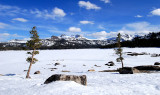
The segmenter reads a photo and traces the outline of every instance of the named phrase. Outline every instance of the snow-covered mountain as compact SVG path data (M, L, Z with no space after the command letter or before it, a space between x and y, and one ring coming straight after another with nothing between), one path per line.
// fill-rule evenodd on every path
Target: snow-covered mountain
M63 34L59 36L51 36L51 38L45 39L41 39L42 46L45 47L53 47L60 48L58 47L63 48L63 47L67 48L71 47L72 48L86 48L99 47L104 46L110 44L112 44L116 42L116 37L113 37L106 40L100 40L96 39L96 41L94 38L94 40L86 38L81 35L74 35L68 36L64 34ZM27 40L21 40L16 39L8 41L5 45L4 43L4 47L9 46L17 47L18 46L25 46L25 42L26 44ZM122 41L132 40L135 36L133 35L123 34L122 37Z
M125 41L131 40L136 36L134 35L124 34L120 36L122 37L121 38Z
M98 46L103 46L108 44L108 41L106 40L91 40L82 36L83 35L74 35L68 36L64 34L61 34L63 35L56 37L58 36L53 36L49 39L42 39L42 45L45 46L54 46L52 45L57 46L64 46L68 47L66 46L72 46L70 47L74 46L77 47L75 46L84 47L90 47L95 46L93 47Z
M81 35L77 35L79 34L75 35L68 36L64 34L60 35L62 36L59 36L60 39L71 40L89 40Z
M14 39L7 42L12 43L26 43L27 41L28 40L24 40Z
M125 34L121 34L121 40L124 41L130 41L137 36L139 35L133 35ZM109 41L116 41L116 37L113 37L111 38L106 39Z

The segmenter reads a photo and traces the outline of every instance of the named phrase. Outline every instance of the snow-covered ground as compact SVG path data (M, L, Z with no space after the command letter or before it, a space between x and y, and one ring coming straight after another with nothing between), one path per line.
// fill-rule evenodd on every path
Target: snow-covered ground
M27 70L29 65L25 60L27 57L26 51L0 51L0 74L5 75L0 77L0 95L159 95L160 91L160 73L142 74L134 74L124 75L114 72L97 72L104 70L111 70L116 69L121 67L121 64L116 62L117 55L115 55L115 51L112 49L74 49L72 50L41 50L39 55L35 56L39 60L36 64L32 65L31 71L30 76L31 74L31 79L25 79L26 73L28 73L23 70ZM61 81L55 82L48 84L43 84L46 79L53 74L60 74L83 75L87 75L87 86L80 85L74 82ZM129 56L123 53L124 61L124 65L127 66L152 65L156 62L160 62L160 57L151 57L151 55ZM160 54L160 48L124 48L124 52L138 52L136 53L146 52L151 54L155 53ZM112 60L117 66L110 67L103 65ZM35 76L33 73L38 70L42 73ZM53 64L57 62L61 63L57 67ZM89 69L95 69L95 72L88 72ZM49 68L58 68L53 71ZM62 72L62 70L66 70L71 72ZM93 65L101 66L102 67L97 67ZM12 74L16 74L13 77Z

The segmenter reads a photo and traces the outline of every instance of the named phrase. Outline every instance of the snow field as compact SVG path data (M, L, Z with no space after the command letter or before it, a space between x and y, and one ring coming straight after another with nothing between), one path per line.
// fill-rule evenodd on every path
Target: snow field
M121 74L114 72L99 72L97 71L112 69L110 70L116 69L121 67L121 64L116 62L117 54L116 56L113 49L79 49L72 50L40 50L40 54L35 56L39 60L36 64L32 65L30 76L33 78L29 79L25 79L26 72L23 70L27 70L29 65L25 60L27 57L26 51L0 51L0 74L17 74L14 76L0 76L0 95L159 95L160 91L160 83L159 79L160 75L159 73L143 74L119 75ZM87 75L87 86L80 85L74 82L66 82L62 81L54 82L50 84L43 84L46 79L50 76L57 73L60 74L83 75ZM124 61L124 65L127 66L149 65L153 65L155 62L159 62L160 57L150 57L150 55L133 56L129 56L123 53ZM145 52L153 54L154 53L160 54L160 48L124 48L124 52L136 52L138 53ZM112 60L117 66L110 67L103 65ZM38 70L42 73L38 75L32 74ZM53 64L57 62L61 63L57 67ZM95 72L88 72L89 69L95 69ZM52 71L48 68L57 68L56 70ZM63 70L67 70L71 72L61 72ZM102 67L94 67L95 64ZM63 67L64 64L67 67ZM82 66L85 64L87 66Z

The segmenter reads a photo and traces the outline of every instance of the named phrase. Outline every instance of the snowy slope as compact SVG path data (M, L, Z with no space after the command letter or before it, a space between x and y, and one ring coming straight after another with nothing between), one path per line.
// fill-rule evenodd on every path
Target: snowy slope
M31 71L31 75L32 79L25 79L26 72L23 70L27 70L29 65L25 60L27 57L26 51L0 51L0 74L17 74L14 76L0 76L0 95L158 95L160 92L160 80L159 82L160 73L144 74L125 75L121 75L117 73L109 73L97 72L99 71L109 69L116 69L121 67L121 64L116 62L115 60L117 56L115 54L113 49L76 49L74 50L41 50L39 55L35 56L40 60L37 63L33 65ZM78 84L74 82L60 82L62 81L52 83L47 85L43 84L46 79L53 74L57 74L62 74L83 75L87 75L87 86L83 86ZM150 57L150 55L132 56L128 56L124 53L124 58L125 58L124 62L125 66L151 65L159 61L159 57ZM124 52L138 52L156 53L160 54L160 48L124 48ZM108 61L115 61L116 66L111 67L105 66ZM41 74L37 75L32 74L37 70L41 70ZM62 73L61 70L68 70L72 72ZM95 72L88 72L88 69L95 69ZM54 71L52 71L48 68L59 68ZM62 65L56 66L53 65L58 62ZM102 67L94 67L95 64ZM84 63L87 66L83 66ZM67 67L63 67L64 64Z
M138 35L133 35L125 34L121 34L121 40L124 41L130 41L135 37L140 36ZM110 37L112 38L108 38L107 40L112 41L116 41L116 37Z
M14 39L7 42L12 43L26 43L27 41L28 40L24 40Z

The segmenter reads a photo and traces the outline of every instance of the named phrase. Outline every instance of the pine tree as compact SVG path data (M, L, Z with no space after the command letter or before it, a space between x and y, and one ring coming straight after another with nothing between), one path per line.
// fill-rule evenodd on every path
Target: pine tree
M40 52L35 50L38 49L41 45L38 33L37 32L35 25L30 32L31 38L30 36L31 40L27 41L26 45L33 51L29 52L26 53L32 55L25 60L30 63L26 77L26 78L30 78L30 76L29 76L32 64L36 63L36 61L39 61L35 58L33 57L37 54L40 54L38 53Z
M121 38L121 34L119 33L118 32L117 39L117 45L116 43L117 47L115 50L116 54L119 56L116 60L118 61L116 62L121 62L122 66L123 69L124 65L123 62L124 58L122 57L122 53L123 49L121 47L121 43L120 42Z

